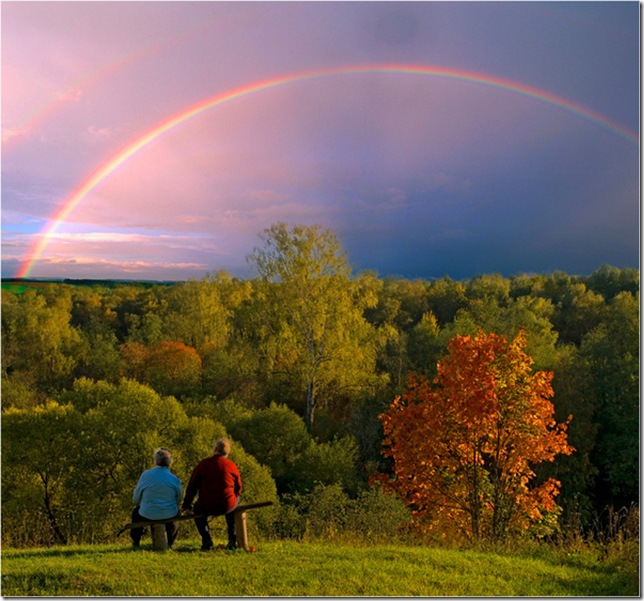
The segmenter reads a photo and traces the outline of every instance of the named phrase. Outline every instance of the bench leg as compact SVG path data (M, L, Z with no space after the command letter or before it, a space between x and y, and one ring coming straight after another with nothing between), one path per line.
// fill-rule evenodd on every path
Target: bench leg
M249 547L248 543L248 539L246 517L246 512L235 512L235 522L237 545L240 548L242 548L247 551Z
M168 547L167 535L166 531L165 524L152 524L150 527L152 536L153 550L166 550Z

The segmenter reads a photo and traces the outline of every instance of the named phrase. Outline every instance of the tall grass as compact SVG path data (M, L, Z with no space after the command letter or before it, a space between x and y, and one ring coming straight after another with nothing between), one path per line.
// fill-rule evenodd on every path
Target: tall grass
M157 553L144 545L142 551L134 551L126 544L28 549L2 549L2 596L381 596L637 596L639 587L637 567L602 557L594 552L565 553L543 545L538 552L488 552L395 544L376 545L285 541L259 543L256 553L220 551L200 552L197 538L178 542L177 549Z

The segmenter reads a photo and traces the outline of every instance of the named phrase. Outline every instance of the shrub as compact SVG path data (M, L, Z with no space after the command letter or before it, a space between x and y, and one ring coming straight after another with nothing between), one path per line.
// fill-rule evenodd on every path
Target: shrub
M379 486L375 486L360 492L353 512L351 512L348 527L356 536L367 538L370 542L383 541L388 541L403 534L411 522L411 514L404 502L394 495L387 493Z
M301 457L293 467L292 478L292 485L293 490L304 492L311 492L317 484L329 485L338 484L342 489L350 494L355 494L357 490L357 465L359 453L358 445L353 437L348 436L326 443L312 444Z
M317 484L310 493L284 495L276 516L273 533L278 538L286 538L300 540L335 540L348 538L353 541L378 542L388 541L405 535L411 522L411 514L402 501L393 495L387 493L378 486L361 492L356 499L351 499L338 484L325 485Z
M340 485L336 484L329 485L317 484L308 497L306 523L306 538L334 539L344 532L353 503L345 493Z
M306 520L300 505L302 495L297 494L295 495L284 495L281 502L277 508L276 517L273 526L272 536L281 539L289 539L302 540L306 532Z

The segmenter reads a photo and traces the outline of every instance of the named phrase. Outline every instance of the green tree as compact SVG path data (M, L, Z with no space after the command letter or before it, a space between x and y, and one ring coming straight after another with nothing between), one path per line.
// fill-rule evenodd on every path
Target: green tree
M510 297L511 282L498 273L493 274L486 274L477 276L469 280L466 292L467 297L472 300L490 299L494 299L500 306L504 306L508 301Z
M405 331L419 322L422 317L429 309L427 287L427 283L421 280L413 281L388 277L382 280L381 287L379 291L377 304L365 311L366 318L375 325L389 324L394 326L401 331Z
M357 472L359 453L358 444L353 436L345 436L336 438L328 442L311 444L295 463L293 470L292 486L294 491L303 492L310 492L317 484L328 485L336 485L349 494L356 494L358 485Z
M527 296L514 299L503 296L499 293L473 300L468 309L461 309L453 321L440 331L446 347L451 338L458 334L465 335L473 335L480 329L489 333L494 332L510 338L516 337L519 331L524 331L527 339L527 351L534 360L538 367L551 369L553 364L557 334L550 319L555 309L549 300Z
M596 421L598 405L592 382L591 367L575 345L567 344L558 346L554 370L553 381L555 416L558 421L564 421L569 414L574 416L568 427L568 443L576 449L572 455L558 457L555 462L542 465L537 472L543 477L553 477L561 482L560 503L563 509L563 520L572 527L587 526L590 522L593 506L593 491L598 471L592 460L595 448L598 428Z
M581 356L588 361L593 390L598 403L597 420L599 427L593 461L600 470L597 497L606 504L627 505L638 500L639 492L639 295L635 296L627 292L620 292L612 300L607 307L605 316L601 324L584 336L580 349Z
M328 404L332 396L339 391L348 395L359 394L362 387L377 384L374 375L377 351L373 329L363 317L364 308L375 305L376 299L375 280L371 278L352 280L349 263L334 233L316 226L294 226L290 228L285 223L279 223L266 230L261 237L263 244L249 258L263 280L272 283L268 290L264 343L271 369L287 373L305 400L305 420L310 431L313 426L316 412L320 407Z
M263 464L269 467L280 493L288 490L291 484L293 467L313 442L301 417L284 405L271 404L267 409L253 412L245 418L237 419L229 425L229 430L231 435L243 444L245 450L254 456Z
M639 270L631 268L621 269L607 265L603 265L589 276L587 280L588 288L602 295L608 301L612 300L619 292L627 292L634 294L639 293Z
M466 288L463 283L454 281L450 278L446 276L433 281L428 288L427 295L430 310L437 318L439 325L443 326L452 321L459 310L465 308L469 305L469 301L466 295Z
M408 349L408 353L410 361L410 370L415 373L424 375L429 378L434 378L436 371L436 365L440 356L444 353L446 349L444 340L440 332L440 328L437 320L433 313L427 313L413 329L409 336Z
M3 294L2 328L3 344L2 360L4 374L8 376L12 375L33 380L40 391L51 392L62 388L70 379L77 362L76 355L79 349L80 337L79 332L70 323L72 303L69 289L57 287L44 295L35 290L28 290L18 297L11 293Z
M120 285L111 291L106 301L106 305L114 315L114 331L119 342L122 343L130 339L147 344L157 343L158 339L143 339L140 330L145 315L160 312L163 306L163 301L160 297L161 293L160 287L147 288L139 285Z
M224 272L213 277L209 275L199 281L193 280L173 286L167 296L167 310L163 320L163 337L167 340L181 342L195 349L199 352L208 344L222 346L226 344L229 333L229 311L222 297L221 280L229 278Z
M57 543L66 544L70 534L67 527L68 518L75 511L73 500L68 494L68 482L79 454L79 437L82 431L80 414L70 405L61 405L51 401L44 405L26 409L9 409L3 412L2 427L2 453L3 459L2 482L3 493L2 498L3 530L20 530L25 540L19 542ZM26 513L29 517L28 523L22 522ZM48 524L49 529L43 529L44 524Z
M556 312L552 320L562 342L569 342L579 345L584 335L598 325L601 321L605 307L604 297L600 294L588 289L584 283L571 283L561 295Z
M73 303L71 315L71 323L79 332L80 338L79 349L77 353L77 363L74 373L75 377L88 377L93 379L114 381L118 380L120 357L116 333L117 323L117 316L110 308L107 303L109 296L106 290L78 286L72 292Z

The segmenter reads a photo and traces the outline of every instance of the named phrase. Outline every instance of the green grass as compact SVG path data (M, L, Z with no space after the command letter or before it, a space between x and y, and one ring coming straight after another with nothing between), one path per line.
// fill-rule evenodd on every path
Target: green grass
M133 551L127 544L2 550L2 596L398 596L635 596L639 595L637 574L615 563L604 563L592 554L565 554L547 550L534 554L501 554L396 545L366 546L337 545L329 543L262 542L255 553L222 551L200 552L197 540L178 543L177 548L166 552L154 552L146 545L139 551Z

